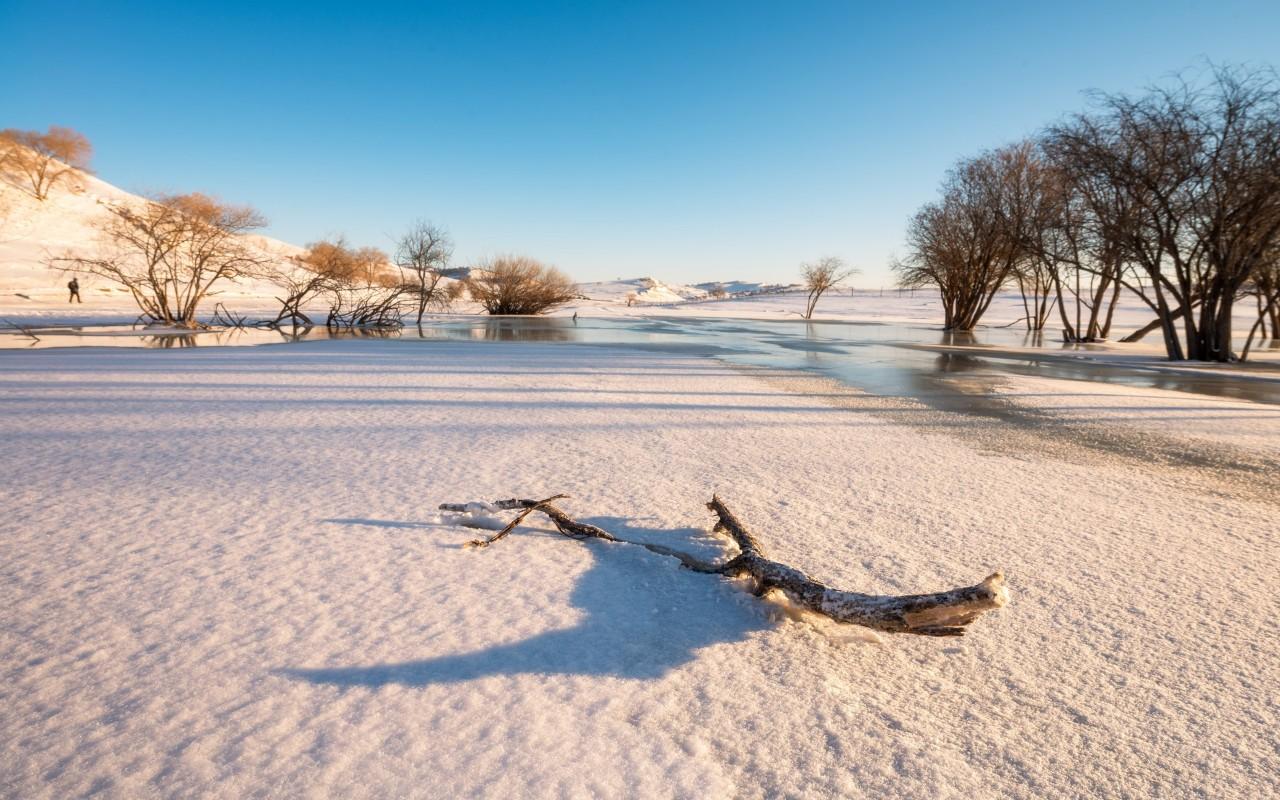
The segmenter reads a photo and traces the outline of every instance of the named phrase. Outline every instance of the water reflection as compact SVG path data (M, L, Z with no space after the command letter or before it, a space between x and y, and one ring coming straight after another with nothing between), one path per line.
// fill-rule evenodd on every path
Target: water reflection
M167 349L174 348L192 348L198 346L198 340L196 334L164 334L162 335L145 335L140 338L145 346L151 348Z

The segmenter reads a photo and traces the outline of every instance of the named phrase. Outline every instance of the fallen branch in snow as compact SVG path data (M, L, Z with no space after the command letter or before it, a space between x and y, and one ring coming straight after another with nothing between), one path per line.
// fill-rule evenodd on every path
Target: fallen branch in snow
M547 515L562 535L577 539L595 538L617 543L637 545L659 554L677 557L683 565L700 573L752 578L757 596L779 589L793 604L841 623L854 624L886 632L938 636L962 636L965 627L986 612L1003 606L1009 598L1001 572L994 573L976 585L929 594L892 596L872 595L833 589L813 579L798 569L769 559L758 541L716 495L706 506L718 516L714 531L730 536L741 552L724 563L704 562L692 556L657 545L624 541L595 526L574 520L552 503L566 495L558 495L542 500L512 499L480 504L440 504L440 510L466 513L475 510L521 510L520 514L496 535L469 543L482 548L506 536L534 511Z

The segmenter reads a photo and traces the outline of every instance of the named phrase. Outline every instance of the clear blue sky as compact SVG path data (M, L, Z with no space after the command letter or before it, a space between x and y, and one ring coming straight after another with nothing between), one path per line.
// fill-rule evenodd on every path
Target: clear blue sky
M135 191L204 191L258 207L271 219L270 234L298 243L343 232L355 243L391 247L391 237L416 218L430 218L453 232L459 259L518 251L558 264L580 281L650 274L673 281L724 279L792 280L800 260L838 254L864 269L860 286L888 284L885 266L901 245L906 217L933 196L942 173L958 157L1025 135L1084 103L1083 89L1132 90L1204 60L1273 65L1280 61L1280 2L829 3L779 2L576 3L70 2L0 0L0 127L74 126L96 145L95 168L107 181Z

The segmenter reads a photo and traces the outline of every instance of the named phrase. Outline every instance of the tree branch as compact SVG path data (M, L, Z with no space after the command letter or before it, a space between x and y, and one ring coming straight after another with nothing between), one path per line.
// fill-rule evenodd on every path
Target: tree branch
M727 535L738 546L739 554L722 563L711 563L663 546L620 540L600 528L574 520L550 502L566 497L560 494L543 500L509 499L483 505L492 510L522 510L498 535L471 542L470 546L485 547L510 534L529 514L538 511L549 517L560 533L574 539L594 538L617 543L640 546L652 552L677 558L684 566L701 573L737 577L748 576L753 580L758 596L775 589L785 594L794 604L839 623L859 625L886 632L936 636L961 636L966 626L986 612L1007 604L1009 597L1002 573L993 573L978 584L927 594L893 596L864 594L830 588L796 568L768 559L760 542L716 495L706 506L718 517L713 531ZM474 509L475 505L447 503L439 506L441 510L466 513Z

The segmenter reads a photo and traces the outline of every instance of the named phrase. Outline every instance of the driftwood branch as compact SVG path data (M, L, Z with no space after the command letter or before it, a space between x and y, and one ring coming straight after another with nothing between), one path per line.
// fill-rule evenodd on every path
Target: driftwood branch
M751 578L758 596L773 590L781 591L793 604L841 623L854 624L886 632L936 636L962 636L965 627L985 612L1001 607L1009 600L1002 573L994 573L976 585L928 594L892 596L863 594L830 588L796 568L768 559L759 541L716 495L706 506L718 517L714 530L727 536L738 546L739 554L722 563L711 563L663 546L620 540L600 528L574 520L551 502L566 497L558 495L542 500L509 499L478 506L494 510L521 510L520 514L496 535L469 543L482 548L506 536L534 511L547 515L562 535L577 539L593 538L643 547L652 552L677 558L684 566L700 573ZM472 512L477 504L440 504L441 511Z

